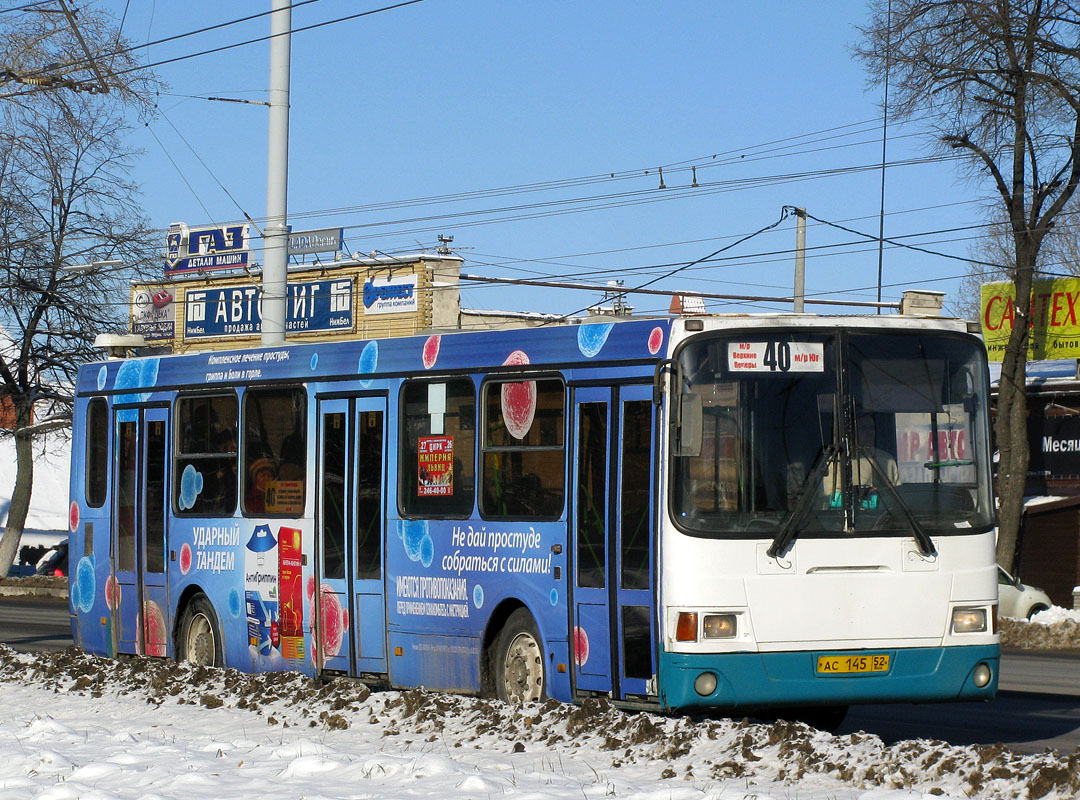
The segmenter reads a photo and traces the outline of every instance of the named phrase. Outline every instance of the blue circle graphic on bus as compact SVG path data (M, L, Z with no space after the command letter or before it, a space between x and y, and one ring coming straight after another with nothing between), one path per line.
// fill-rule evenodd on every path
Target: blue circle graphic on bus
M429 534L425 534L420 543L420 562L425 567L430 567L434 557L434 551L433 540Z
M115 379L115 389L124 390L143 388L151 388L156 385L160 362L160 358L149 358L151 359L130 360L123 363L118 370ZM127 395L117 398L118 402L144 402L150 399L152 392L147 391Z
M357 370L359 374L366 375L372 374L376 371L378 364L378 345L376 341L370 341L364 347L359 358ZM366 388L371 385L371 379L360 380L360 385Z
M107 384L108 374L108 369L106 365L103 365L99 370L97 376L97 386L98 390L104 390Z
M550 604L555 608L558 604L559 600L559 594L557 589L552 588L549 595Z
M317 366L318 362L318 353L316 353L311 356L310 363L310 369L315 370Z
M605 345L614 323L597 323L579 325L577 332L577 341L580 352L588 358L595 357Z
M228 599L228 606L230 614L234 618L240 618L243 609L243 605L241 600L239 591L234 587L230 592Z
M188 464L182 472L180 489L179 504L181 510L187 510L193 508L197 498L203 488L204 482L202 473L197 471L193 465Z
M85 556L80 559L76 569L75 579L72 584L73 595L71 603L83 613L89 613L93 605L96 588L96 581L92 557Z
M482 587L480 584L476 584L473 589L472 598L474 606L478 609L482 608L484 603L484 592Z
M428 529L427 520L398 520L398 533L403 540L406 554L411 561L422 561L425 553L425 540L427 543L427 562L424 566L429 566L433 557L433 544Z

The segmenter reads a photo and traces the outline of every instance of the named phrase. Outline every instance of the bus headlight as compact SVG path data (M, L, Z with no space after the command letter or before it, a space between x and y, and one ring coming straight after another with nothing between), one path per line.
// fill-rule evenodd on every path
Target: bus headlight
M963 607L953 609L952 620L952 634L985 632L988 630L987 621L987 613L985 608Z
M703 620L703 634L705 639L730 638L735 638L737 631L737 618L735 614L705 614Z
M976 687L983 688L989 684L992 676L991 668L986 663L979 663L976 667L973 673L973 681Z

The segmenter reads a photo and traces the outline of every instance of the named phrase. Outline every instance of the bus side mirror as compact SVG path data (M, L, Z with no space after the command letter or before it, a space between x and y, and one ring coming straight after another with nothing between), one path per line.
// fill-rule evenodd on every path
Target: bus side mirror
M701 396L693 393L684 393L679 396L679 411L675 430L676 440L674 455L695 457L700 456L703 436L703 417Z

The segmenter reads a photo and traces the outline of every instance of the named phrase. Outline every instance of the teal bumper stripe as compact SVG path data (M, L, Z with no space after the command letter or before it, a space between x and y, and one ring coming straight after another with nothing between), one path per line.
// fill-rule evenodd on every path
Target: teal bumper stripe
M659 673L661 703L670 710L714 708L731 709L812 704L841 704L944 701L992 699L997 687L1000 654L998 645L960 647L854 650L833 650L759 653L697 654L660 653ZM890 654L890 666L888 672L850 675L819 675L815 673L818 656L866 654ZM694 688L695 681L704 671L716 675L716 690L703 698ZM992 676L986 687L975 687L973 672L981 662L990 667Z

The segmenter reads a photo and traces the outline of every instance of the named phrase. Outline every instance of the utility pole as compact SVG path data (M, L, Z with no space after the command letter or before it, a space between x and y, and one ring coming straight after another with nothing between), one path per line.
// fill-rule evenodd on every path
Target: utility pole
M793 301L793 309L795 313L803 313L805 292L805 246L806 224L806 213L805 208L795 208L794 212L797 218L795 265Z
M264 263L262 277L262 319L261 342L264 346L281 345L285 340L287 251L288 234L287 209L289 110L291 40L291 0L272 0L270 55L270 71L267 191L267 221L264 232Z

